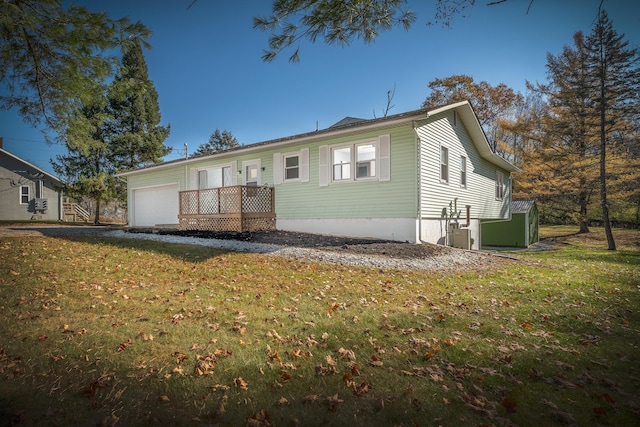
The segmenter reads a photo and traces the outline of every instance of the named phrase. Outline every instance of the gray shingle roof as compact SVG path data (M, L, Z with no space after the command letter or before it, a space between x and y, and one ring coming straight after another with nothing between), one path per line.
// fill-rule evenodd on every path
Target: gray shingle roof
M533 200L512 200L511 208L512 212L512 214L525 213L529 212L529 211L533 206L536 202Z

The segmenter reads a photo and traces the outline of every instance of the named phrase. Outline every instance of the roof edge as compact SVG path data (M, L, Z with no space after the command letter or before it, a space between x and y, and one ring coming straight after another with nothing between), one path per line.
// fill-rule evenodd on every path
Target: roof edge
M13 154L2 148L0 148L0 152L1 152L26 165L47 176L51 179L56 181L61 184L61 179L55 176L25 160Z

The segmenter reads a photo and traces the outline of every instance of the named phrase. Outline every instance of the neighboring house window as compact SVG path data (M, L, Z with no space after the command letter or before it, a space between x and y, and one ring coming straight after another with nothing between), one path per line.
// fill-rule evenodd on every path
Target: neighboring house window
M30 199L30 187L28 186L21 186L20 189L20 204L28 204Z
M297 180L300 178L300 156L297 154L293 155L284 155L284 181Z
M375 166L376 162L376 145L372 143L367 144L356 145L356 178L361 178L376 177L376 170Z
M503 200L504 196L504 177L503 173L498 171L497 173L496 171L496 179L495 198L498 200Z
M440 177L441 181L446 182L448 182L449 178L448 171L449 173L448 166L448 149L445 147L441 147L440 152Z
M467 183L466 168L466 157L462 156L461 155L460 162L460 184L462 187L466 187Z

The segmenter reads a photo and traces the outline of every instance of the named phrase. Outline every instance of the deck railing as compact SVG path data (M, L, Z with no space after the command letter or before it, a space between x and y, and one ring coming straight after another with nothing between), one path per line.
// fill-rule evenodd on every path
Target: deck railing
M265 186L229 186L225 187L183 191L179 192L179 229L184 230L227 231L241 232L246 231L262 231L275 229L275 215L274 188Z

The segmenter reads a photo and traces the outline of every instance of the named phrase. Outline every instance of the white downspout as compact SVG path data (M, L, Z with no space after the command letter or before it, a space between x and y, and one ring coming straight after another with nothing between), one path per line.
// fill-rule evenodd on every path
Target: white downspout
M421 192L421 142L420 138L418 134L415 119L412 123L412 127L416 136L417 152L417 202L418 208L417 212L418 228L418 235L416 240L416 244L421 243L425 243L421 241L422 233L422 215Z

